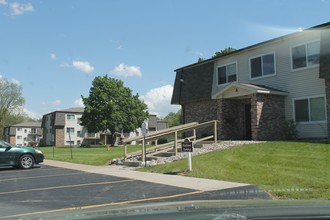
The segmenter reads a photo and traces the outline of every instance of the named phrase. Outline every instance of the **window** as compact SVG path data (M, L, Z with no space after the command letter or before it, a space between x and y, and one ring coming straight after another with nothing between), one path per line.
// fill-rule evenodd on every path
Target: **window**
M74 120L75 119L75 115L73 114L67 114L67 120Z
M77 131L77 137L80 137L81 135L81 131Z
M22 138L22 136L17 136L17 140L21 140Z
M22 131L22 128L17 128L17 131Z
M320 41L310 43L306 44L297 46L292 48L292 68L295 69L307 67L317 65L319 64L320 52Z
M66 145L74 145L74 141L66 141Z
M250 59L250 74L251 78L255 78L270 75L275 74L275 57L274 53L270 53L272 54L261 55L263 56L255 57Z
M66 133L68 133L69 135L69 133L73 134L74 132L74 128L72 127L67 127L66 129Z
M311 98L308 98L296 100L294 101L295 115L295 121L298 122L307 122L324 121L326 120L325 99L324 97L315 97Z
M237 64L235 63L233 63L231 64L219 67L218 68L218 75L217 73L218 79L218 85L225 84L231 82L235 82L237 79Z

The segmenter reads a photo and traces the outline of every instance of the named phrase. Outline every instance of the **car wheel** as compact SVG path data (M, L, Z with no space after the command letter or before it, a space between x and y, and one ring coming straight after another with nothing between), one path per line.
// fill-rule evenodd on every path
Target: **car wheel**
M22 168L27 169L32 168L34 164L34 160L33 156L32 156L28 154L25 154L21 156L19 160L19 166Z

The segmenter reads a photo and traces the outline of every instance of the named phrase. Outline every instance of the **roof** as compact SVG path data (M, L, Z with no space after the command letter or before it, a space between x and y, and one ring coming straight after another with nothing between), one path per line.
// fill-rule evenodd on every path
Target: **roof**
M306 31L312 30L326 28L324 27L330 26L330 22L328 22L303 30L303 31L299 31L289 34L279 37L259 43L243 48L236 50L227 54L226 54L219 56L210 58L200 62L195 63L179 68L175 70L177 72L183 69L185 69L208 63L213 62L218 59L224 57L249 50L263 45L277 41L278 41L299 35L304 33L304 31Z
M82 113L84 112L84 108L82 107L77 107L73 108L70 108L66 109L58 110L51 112L50 112L44 115L47 115L57 113Z
M223 89L214 95L213 96L212 98L231 98L240 97L248 95L257 93L266 94L280 95L285 96L289 94L287 92L276 89L266 86L257 85L253 84L248 84L233 82L228 85Z
M16 133L16 128L41 128L41 122L22 122L24 123L20 123L13 125L5 127L9 129L8 134L11 135L15 135ZM41 129L38 129L38 133L42 134L41 133Z
M82 113L84 112L84 108L82 107L74 107L76 108L71 108L55 111L58 112L73 113Z
M41 127L41 122L25 122L21 123L9 126L7 127Z

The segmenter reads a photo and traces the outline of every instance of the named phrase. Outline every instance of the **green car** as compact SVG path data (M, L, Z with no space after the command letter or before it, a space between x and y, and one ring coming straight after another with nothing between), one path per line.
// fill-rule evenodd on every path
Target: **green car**
M0 166L12 166L16 168L22 168L27 169L31 168L36 164L42 163L44 159L44 154L39 150L38 150L31 148L26 148L13 145L1 140L0 141Z

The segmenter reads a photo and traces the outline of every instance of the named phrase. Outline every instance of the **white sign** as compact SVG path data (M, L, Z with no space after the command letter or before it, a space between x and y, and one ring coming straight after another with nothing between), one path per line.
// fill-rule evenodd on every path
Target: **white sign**
M147 131L146 127L146 123L143 123L141 129L143 137L144 136L145 136Z

